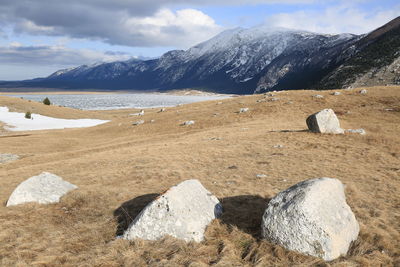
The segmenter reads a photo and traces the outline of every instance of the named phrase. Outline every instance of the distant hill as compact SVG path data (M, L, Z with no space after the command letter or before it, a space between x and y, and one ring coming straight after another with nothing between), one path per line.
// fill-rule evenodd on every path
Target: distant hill
M248 94L274 90L307 89L321 89L342 88L352 86L400 84L400 16L387 24L366 35L341 34L335 35L322 34L279 28L257 27L248 29L238 28L225 31L212 38L185 51L177 50L167 52L158 59L146 60L134 60L81 66L58 71L47 77L16 82L0 82L0 87L35 87L73 89L98 89L153 90L164 91L174 89L192 88L221 93Z

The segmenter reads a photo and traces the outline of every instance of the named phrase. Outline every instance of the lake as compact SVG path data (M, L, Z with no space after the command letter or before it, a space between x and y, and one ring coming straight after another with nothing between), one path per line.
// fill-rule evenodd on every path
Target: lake
M168 107L176 106L181 104L185 104L203 101L228 98L230 96L224 95L177 95L159 94L153 93L149 94L143 93L124 93L122 94L43 94L30 94L6 95L9 96L22 98L34 101L42 102L45 97L49 98L52 104L85 110L106 110L115 109L138 108L145 108Z

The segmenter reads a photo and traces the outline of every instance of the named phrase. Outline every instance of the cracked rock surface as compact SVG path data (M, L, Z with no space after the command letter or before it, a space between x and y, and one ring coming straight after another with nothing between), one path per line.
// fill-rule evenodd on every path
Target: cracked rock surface
M301 182L281 192L270 201L263 216L262 223L262 233L263 237L272 242L280 245L288 249L300 252L305 254L322 258L328 261L335 259L346 254L352 241L356 240L359 232L359 225L351 209L346 203L343 184L338 179L326 178L319 178Z
M123 235L123 238L130 240L137 238L149 240L156 240L168 235L187 241L194 241L199 242L204 239L204 233L208 224L214 219L220 216L223 211L218 199L203 187L201 183L197 180L191 180L187 180L171 188L165 193L145 207L128 228Z

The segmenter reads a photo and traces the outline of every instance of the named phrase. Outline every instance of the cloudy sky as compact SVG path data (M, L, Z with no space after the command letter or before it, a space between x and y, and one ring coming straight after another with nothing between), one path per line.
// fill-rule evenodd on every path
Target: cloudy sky
M93 0L0 0L0 80L15 80L46 76L59 69L85 64L128 59L132 57L146 58L159 56L166 51L174 49L186 49L193 45L206 40L224 30L235 27L250 27L262 24L326 33L340 33L347 32L359 34L366 33L400 15L400 1L394 0L245 0Z

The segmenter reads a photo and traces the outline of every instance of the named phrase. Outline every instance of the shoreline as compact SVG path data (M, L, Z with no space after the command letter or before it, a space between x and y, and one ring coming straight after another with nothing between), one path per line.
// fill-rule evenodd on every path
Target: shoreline
M238 95L232 94L225 94L196 90L192 89L174 90L169 91L165 92L153 91L144 91L122 90L92 90L94 91L86 90L56 90L48 89L48 91L44 88L37 88L39 89L32 88L25 90L17 90L22 88L17 88L16 87L17 91L4 91L9 89L7 88L0 88L0 95L27 95L25 94L34 95L68 95L72 94L81 95L91 95L126 94L150 94L165 95L188 96L229 96L233 97Z

